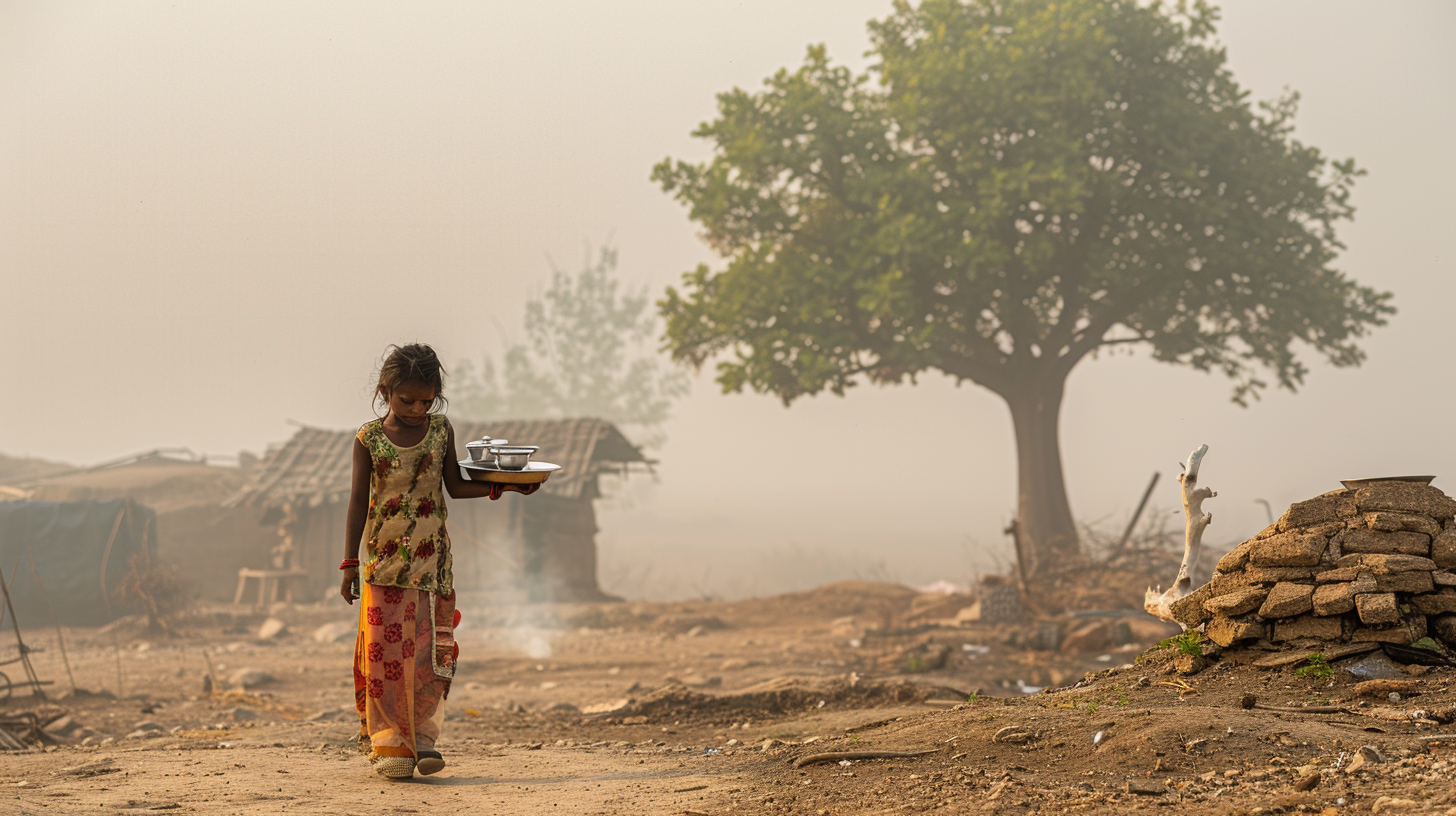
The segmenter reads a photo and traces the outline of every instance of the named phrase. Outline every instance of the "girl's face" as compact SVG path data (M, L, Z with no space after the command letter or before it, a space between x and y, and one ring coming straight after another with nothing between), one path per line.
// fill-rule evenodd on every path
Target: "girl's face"
M433 387L419 383L405 382L395 389L388 395L388 406L390 412L398 422L411 426L418 426L428 421L429 411L436 399L436 392Z

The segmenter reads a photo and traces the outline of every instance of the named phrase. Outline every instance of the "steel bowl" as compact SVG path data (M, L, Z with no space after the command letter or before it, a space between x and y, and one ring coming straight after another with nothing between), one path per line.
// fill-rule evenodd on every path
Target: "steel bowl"
M467 452L472 462L481 463L488 463L494 461L494 456L490 453L489 449L492 443L485 440L480 440L467 443Z
M491 451L495 454L497 467L507 470L523 470L528 466L530 458L539 448L535 446L492 446Z

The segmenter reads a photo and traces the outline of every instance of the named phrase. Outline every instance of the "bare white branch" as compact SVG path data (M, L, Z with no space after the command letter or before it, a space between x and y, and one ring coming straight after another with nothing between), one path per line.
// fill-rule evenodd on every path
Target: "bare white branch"
M1185 516L1185 552L1176 581L1168 591L1160 592L1150 588L1145 594L1145 609L1151 614L1165 621L1174 622L1171 610L1172 603L1190 594L1192 574L1196 568L1201 548L1201 536L1212 520L1212 514L1203 512L1202 507L1203 501L1218 495L1208 487L1197 487L1198 473L1202 460L1209 447L1205 444L1191 452L1178 478L1182 488L1182 500Z

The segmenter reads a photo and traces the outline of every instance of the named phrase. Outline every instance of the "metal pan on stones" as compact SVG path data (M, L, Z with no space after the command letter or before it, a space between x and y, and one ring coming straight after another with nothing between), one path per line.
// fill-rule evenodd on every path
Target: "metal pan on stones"
M1433 475L1420 475L1416 476L1399 476L1341 480L1341 484L1347 489L1355 489L1379 483L1392 482L1405 482L1428 485L1437 477Z

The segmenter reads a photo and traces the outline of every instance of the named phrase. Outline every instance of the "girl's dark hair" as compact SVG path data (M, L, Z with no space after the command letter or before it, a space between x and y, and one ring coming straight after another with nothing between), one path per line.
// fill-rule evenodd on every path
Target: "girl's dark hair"
M392 345L388 347L379 371L379 377L374 396L375 404L382 404L387 408L389 398L393 391L407 383L413 383L433 388L437 396L430 412L442 411L447 403L443 395L443 382L445 371L433 349L427 344Z

